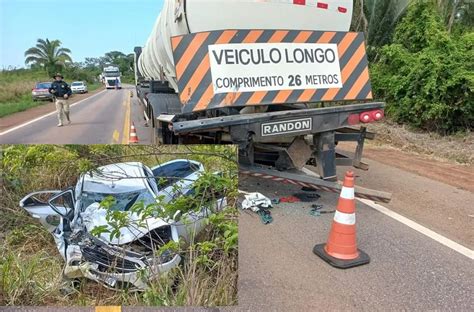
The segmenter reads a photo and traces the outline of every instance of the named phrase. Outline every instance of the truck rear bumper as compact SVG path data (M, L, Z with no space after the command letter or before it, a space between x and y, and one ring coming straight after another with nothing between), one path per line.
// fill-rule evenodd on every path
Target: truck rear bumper
M270 142L276 137L290 137L300 135L313 134L328 131L332 131L343 127L350 126L349 119L351 115L359 114L363 112L384 109L385 103L381 102L372 102L374 103L357 104L342 106L336 106L324 108L303 109L243 115L234 115L211 118L173 122L173 130L176 135L182 135L199 132L214 131L223 131L227 128L233 127L243 129L247 133L252 133L255 141L264 142Z

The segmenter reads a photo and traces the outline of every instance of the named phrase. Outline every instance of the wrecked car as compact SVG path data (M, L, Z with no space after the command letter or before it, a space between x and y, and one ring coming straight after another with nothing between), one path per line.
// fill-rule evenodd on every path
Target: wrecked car
M64 276L71 279L83 277L96 281L109 288L115 289L144 290L148 288L148 281L178 266L181 260L180 254L169 249L159 252L159 248L171 241L178 243L181 239L187 242L204 227L204 220L210 213L224 208L226 204L226 197L218 198L212 207L201 207L197 210L182 212L178 211L171 217L148 216L144 218L131 209L137 202L146 205L155 204L159 201L169 202L180 196L186 196L192 193L194 184L204 172L203 164L192 160L178 159L150 168L139 162L118 163L107 165L81 175L75 186L66 190L42 191L29 194L20 201L20 206L47 228L53 236L59 251L65 261ZM131 222L121 228L114 236L110 235L111 227L107 214L111 211L125 212ZM113 198L112 206L105 208L100 204L107 198ZM109 230L98 234L92 232L99 227Z

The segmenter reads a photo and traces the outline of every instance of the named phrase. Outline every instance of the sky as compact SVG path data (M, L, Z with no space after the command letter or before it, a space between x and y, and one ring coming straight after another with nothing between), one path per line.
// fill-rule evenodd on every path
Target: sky
M84 61L85 57L99 57L110 51L120 51L126 54L132 53L135 46L143 46L151 32L156 19L163 5L163 0L0 0L0 69L6 69L10 67L25 67L24 59L24 52L29 48L35 46L38 38L54 40L60 40L63 47L71 49L73 62L79 62Z

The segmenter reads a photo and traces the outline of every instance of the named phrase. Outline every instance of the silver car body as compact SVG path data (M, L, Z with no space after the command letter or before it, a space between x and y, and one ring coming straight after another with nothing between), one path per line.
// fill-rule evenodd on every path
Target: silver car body
M140 216L131 212L127 212L132 225L120 228L119 237L113 237L108 233L102 233L97 237L90 234L95 227L102 226L112 230L106 219L107 210L99 204L106 196L116 197L115 205L109 209L127 211L134 204L142 201L145 205L153 203L160 197L166 202L178 196L185 195L192 191L193 184L205 170L202 164L191 160L180 159L168 162L156 167L150 168L139 162L118 163L101 167L91 172L81 175L74 188L63 191L59 190L36 192L27 195L20 202L20 206L37 219L52 233L59 251L65 261L64 275L69 278L85 277L101 283L108 288L121 288L125 286L133 290L143 290L147 288L147 280L165 273L179 264L181 260L179 253L165 252L158 256L151 252L151 247L156 248L172 240L176 242L181 238L188 242L203 228L205 219L209 214L226 206L226 198L219 199L215 207L203 207L197 212L188 212L177 218L179 212L169 219L150 217L139 223Z
M76 81L72 83L71 84L71 91L74 93L86 93L88 92L88 88L86 83L82 81Z

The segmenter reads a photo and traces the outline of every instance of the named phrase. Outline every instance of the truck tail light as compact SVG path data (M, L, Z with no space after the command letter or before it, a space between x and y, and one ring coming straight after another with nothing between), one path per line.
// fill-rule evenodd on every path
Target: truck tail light
M369 111L363 112L357 115L360 122L365 123L369 123L374 121L378 121L384 118L384 111L382 110L372 110L374 111ZM350 121L352 120L348 120L349 125L350 123ZM352 114L350 117L353 116ZM355 120L355 117L351 117L354 118Z
M375 110L377 111L372 111L372 118L376 121L377 121L381 120L384 116L384 112L381 110Z
M368 123L373 121L373 118L371 112L364 112L359 115L360 119L361 122L364 123Z
M350 116L349 114L348 120L348 124L351 125L355 125L359 123L360 122L359 117L360 119L359 114L351 114Z

